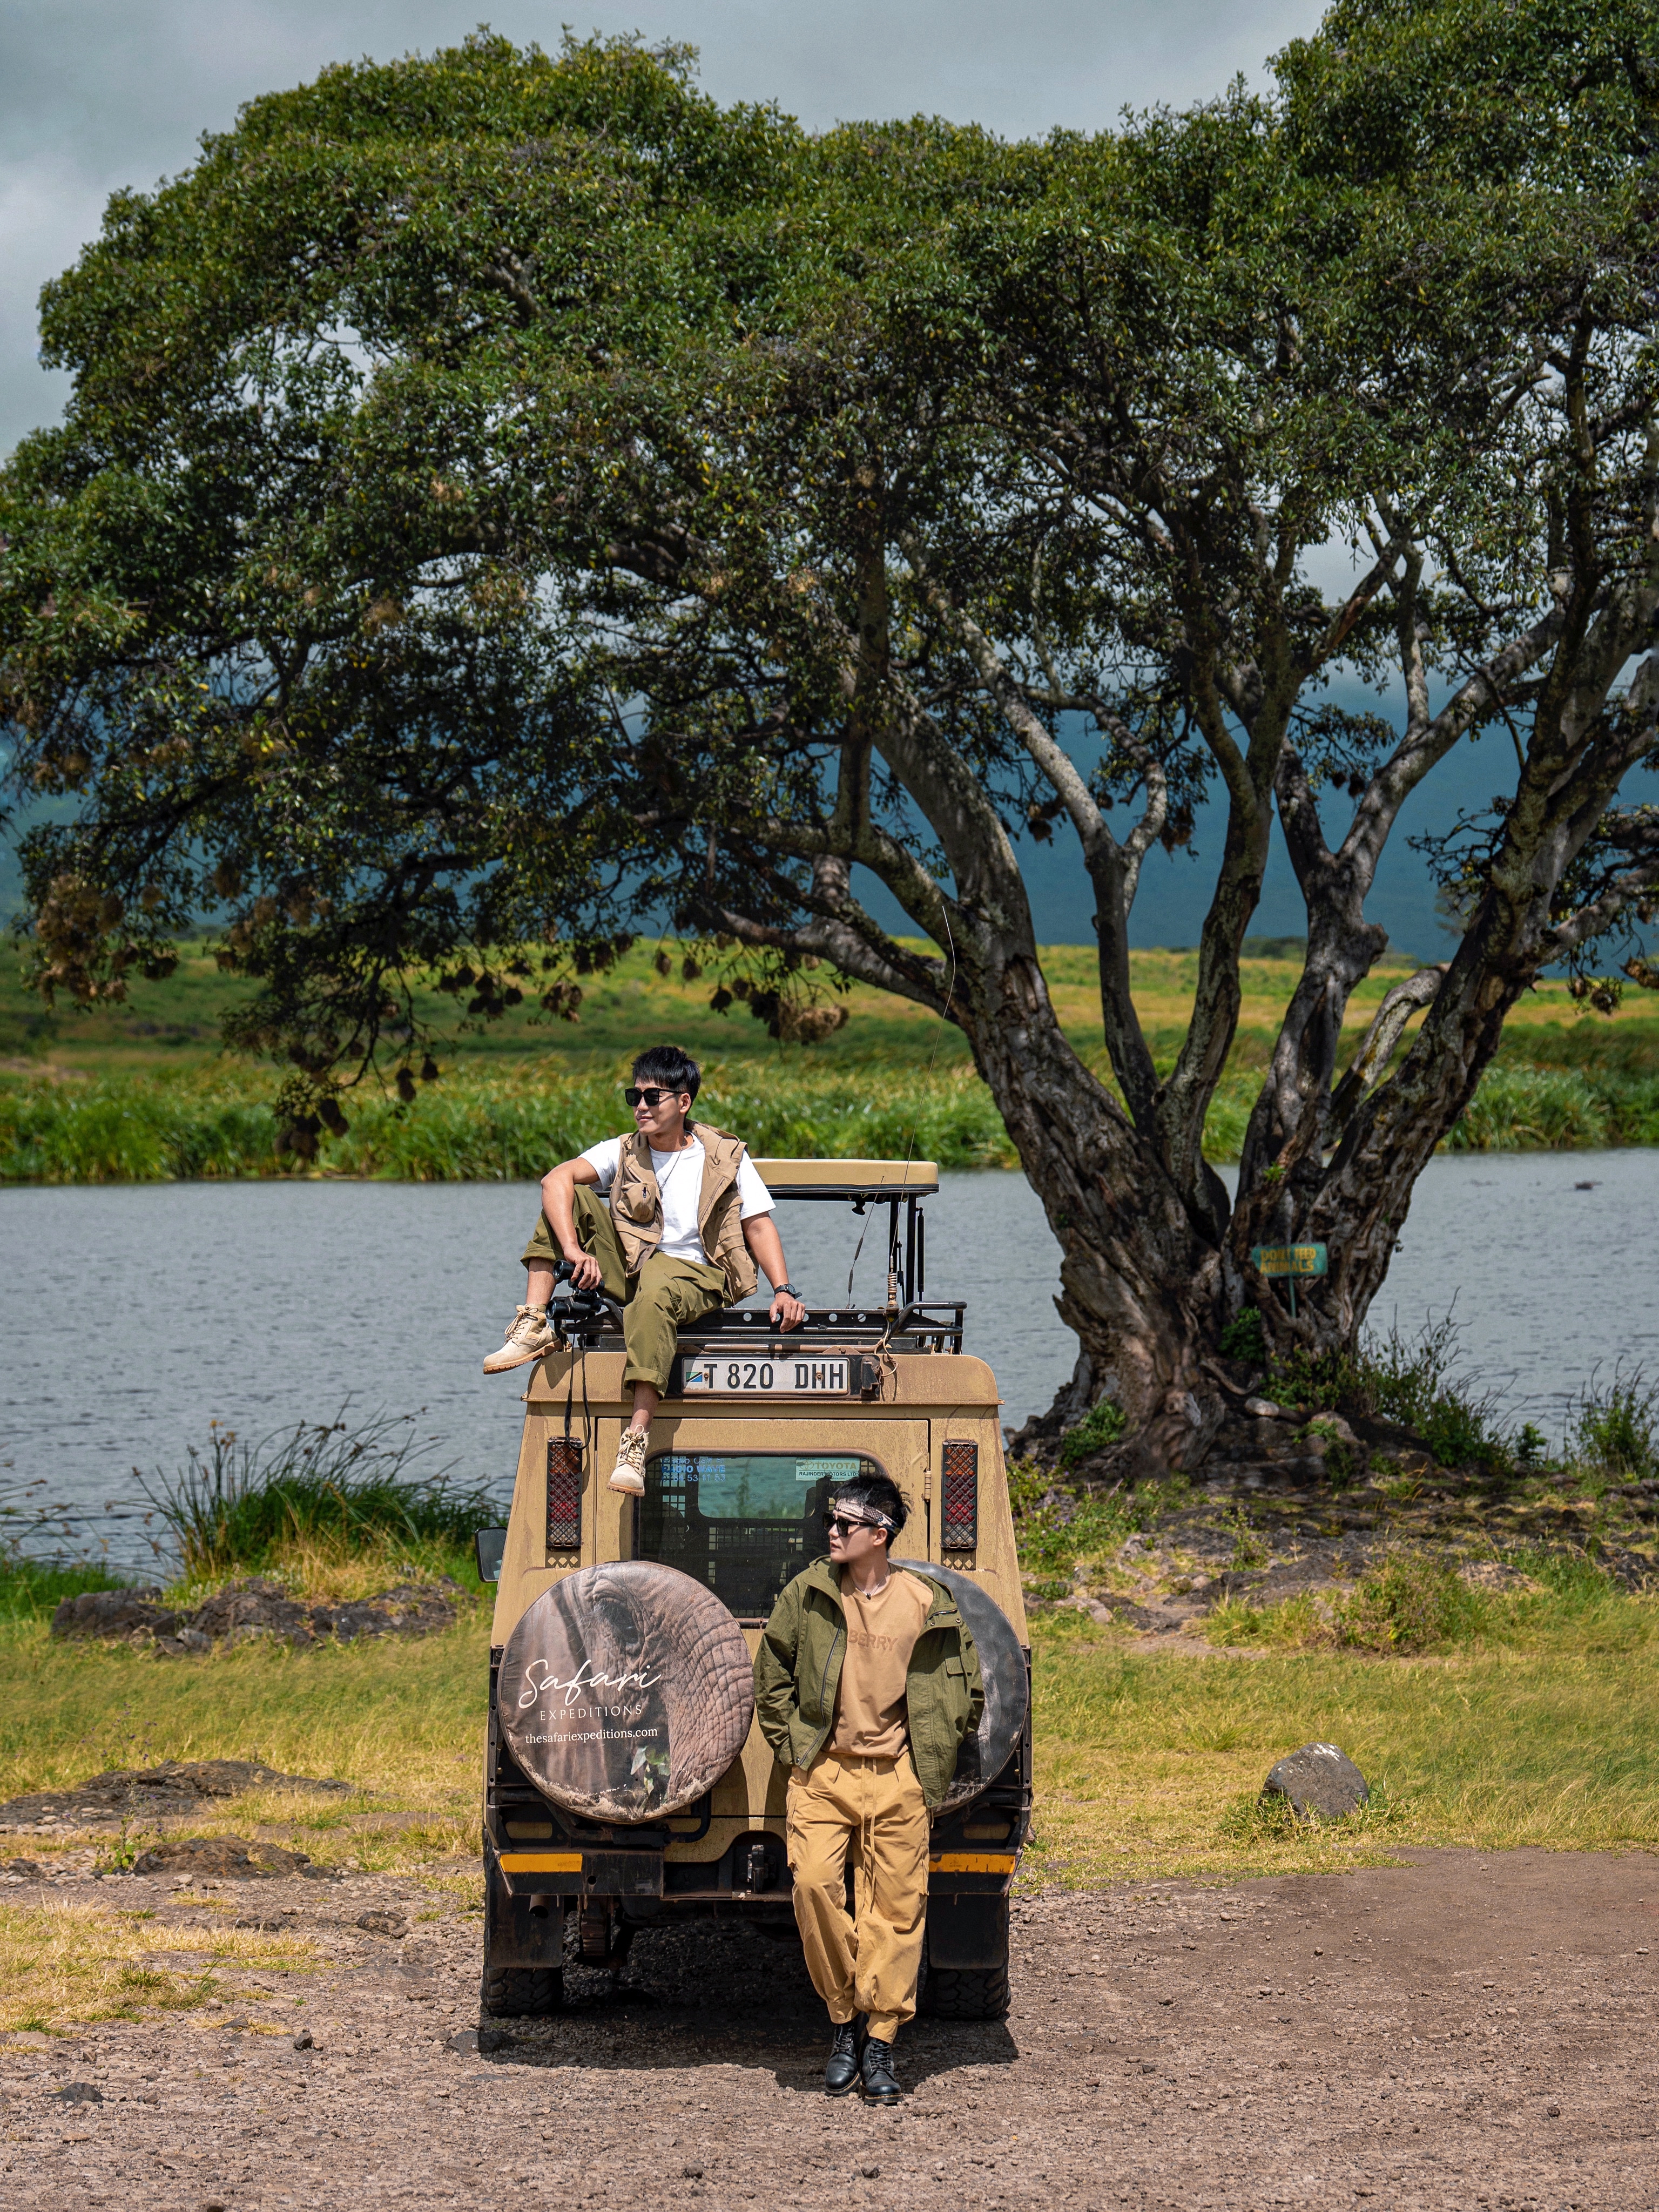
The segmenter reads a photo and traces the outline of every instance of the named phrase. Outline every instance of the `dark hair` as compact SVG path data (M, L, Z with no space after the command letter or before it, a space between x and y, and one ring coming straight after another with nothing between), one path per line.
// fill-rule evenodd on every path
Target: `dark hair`
M694 1102L700 1088L701 1073L699 1066L684 1049L675 1045L653 1047L635 1058L631 1066L635 1085L645 1084L664 1087L677 1094L688 1092Z
M889 1546L902 1531L908 1517L908 1509L898 1486L883 1474L862 1474L836 1487L830 1501L830 1510L838 1506L859 1507L881 1514L892 1524L889 1535Z

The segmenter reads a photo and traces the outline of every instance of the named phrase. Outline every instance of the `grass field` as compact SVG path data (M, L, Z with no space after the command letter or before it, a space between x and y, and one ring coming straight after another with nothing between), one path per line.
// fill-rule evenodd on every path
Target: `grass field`
M1659 1687L1659 1613L1649 1601L1609 1598L1593 1622L1575 1621L1558 1609L1514 1636L1486 1636L1428 1657L1380 1659L1325 1650L1195 1658L1131 1651L1105 1632L1079 1632L1045 1624L1036 1637L1039 1800L1036 1842L1026 1873L1073 1885L1133 1875L1216 1875L1329 1867L1381 1857L1406 1844L1598 1850L1654 1844L1659 1834L1659 1726L1646 1692ZM1350 1822L1307 1832L1264 1813L1255 1802L1268 1768L1285 1753L1308 1741L1335 1741L1356 1761L1376 1792L1371 1808Z
M440 1054L443 1076L406 1106L392 1092L368 1085L345 1099L350 1133L326 1142L313 1173L413 1180L525 1179L615 1124L629 1055L644 1042L674 1036L706 1061L706 1117L742 1129L757 1154L884 1155L914 1153L955 1168L1015 1165L1006 1131L957 1033L908 1004L863 988L848 994L848 1026L811 1048L778 1045L738 1006L722 1018L708 1008L709 981L658 976L643 947L590 987L577 1024L536 1024L521 1009ZM274 1072L221 1056L218 1018L245 987L222 978L206 955L188 951L174 978L137 988L130 1006L47 1013L21 988L15 957L0 963L0 1181L70 1182L277 1175L295 1170L275 1153ZM1659 1025L1640 1001L1610 1018L1579 1014L1560 984L1547 983L1514 1012L1499 1057L1449 1142L1455 1149L1528 1149L1659 1143ZM1265 957L1244 963L1245 1003L1230 1065L1207 1119L1206 1151L1217 1160L1236 1159L1279 1018L1298 972L1293 961ZM1167 1069L1178 1050L1195 982L1194 955L1152 951L1133 956L1133 987L1158 1064ZM1052 993L1069 1036L1097 1073L1108 1074L1090 952L1061 945L1044 952ZM1356 994L1346 1023L1356 1039L1404 963L1379 969ZM429 994L429 1012L451 1018L453 1002Z
M1383 1659L1321 1650L1182 1656L1148 1650L1079 1615L1033 1624L1038 1820L1025 1877L1071 1884L1175 1875L1225 1876L1384 1856L1403 1844L1607 1849L1659 1837L1659 1607L1588 1578L1575 1594L1486 1600L1475 1634L1425 1657ZM241 1798L204 1816L201 1832L276 1832L320 1861L405 1869L477 1844L489 1615L479 1602L452 1632L416 1643L295 1652L258 1644L200 1660L166 1661L128 1649L51 1644L43 1616L0 1624L0 1797L71 1784L110 1766L147 1765L166 1758L255 1757L284 1771L351 1780L361 1794L325 1802L279 1794ZM1285 1752L1311 1739L1338 1741L1381 1791L1376 1811L1340 1828L1287 1833L1254 1808L1267 1769Z
M1650 1850L1659 1836L1659 1601L1626 1594L1581 1559L1525 1591L1469 1593L1436 1649L1407 1658L1308 1644L1295 1601L1259 1615L1223 1607L1207 1625L1217 1647L1151 1648L1073 1609L1040 1611L1032 1621L1036 1811L1021 1887L1242 1877L1388 1862L1405 1845ZM28 1586L13 1570L0 1619L0 1797L74 1784L100 1771L174 1759L231 1757L356 1785L349 1796L273 1790L204 1806L191 1832L276 1840L340 1869L413 1874L477 1901L477 1853L490 1614L475 1579L455 1626L425 1640L292 1651L268 1642L179 1661L125 1646L52 1643L46 1626L56 1585ZM0 1908L0 2030L202 2006L232 1977L305 1963L293 1944L230 1927L234 1901L190 1972L159 1956L164 1936L103 1891L96 1906L55 1899L44 1912ZM1265 1773L1286 1752L1310 1740L1337 1741L1372 1784L1372 1804L1349 1821L1304 1830L1258 1800ZM149 1837L137 1828L17 1838L9 1847L47 1863L92 1844L106 1867L127 1863ZM313 1577L343 1589L408 1569L388 1556Z

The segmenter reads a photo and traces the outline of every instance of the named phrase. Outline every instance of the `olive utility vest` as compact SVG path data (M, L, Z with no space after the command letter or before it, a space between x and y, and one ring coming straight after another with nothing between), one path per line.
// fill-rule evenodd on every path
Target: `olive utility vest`
M755 1292L758 1274L741 1232L738 1169L745 1148L741 1141L705 1122L696 1122L694 1133L704 1148L705 1161L697 1215L700 1237L709 1262L722 1270L726 1279L728 1304ZM664 1229L661 1198L648 1142L642 1133L634 1130L622 1135L620 1163L610 1194L610 1206L629 1279L636 1276L645 1259L660 1245Z

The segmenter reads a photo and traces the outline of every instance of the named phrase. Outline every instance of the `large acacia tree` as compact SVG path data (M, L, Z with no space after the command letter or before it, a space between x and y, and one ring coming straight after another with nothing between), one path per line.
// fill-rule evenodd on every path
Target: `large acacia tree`
M438 961L485 1014L538 979L553 1012L639 915L665 912L794 989L809 960L908 995L961 1027L1064 1248L1062 1310L1083 1348L1066 1413L1115 1396L1154 1459L1195 1461L1225 1403L1220 1330L1253 1304L1277 1343L1348 1344L1380 1282L1420 1168L1466 1104L1516 996L1552 963L1589 963L1659 883L1659 823L1616 795L1655 744L1659 698L1659 433L1655 425L1656 34L1643 8L1395 3L1344 7L1279 62L1278 93L1033 147L923 124L809 137L769 112L720 112L694 93L682 57L589 46L550 60L484 39L430 62L346 70L254 106L177 185L114 204L103 238L46 299L46 343L78 379L65 427L27 441L6 473L0 625L17 775L76 806L26 842L41 979L85 997L168 958L167 933L206 898L229 908L225 955L262 982L240 1037L287 1059L301 1127L406 1008L410 969ZM1438 860L1466 924L1455 957L1394 989L1346 1066L1338 1049L1348 1000L1386 945L1364 903L1403 802L1450 752L1490 730L1514 750L1490 817L1448 825ZM1309 954L1251 1121L1234 1204L1201 1156L1202 1126L1237 1022L1239 959L1278 816L1307 902ZM1155 1068L1127 991L1128 915L1146 851L1182 840L1205 789L1226 805L1193 1020L1173 1070ZM1035 945L1024 871L1074 836L1094 889L1110 1089L1060 1034ZM1333 1272L1293 1319L1249 1263L1253 1244L1323 1238ZM1326 687L1353 670L1399 684L1401 715L1341 713ZM881 879L930 950L894 938L855 896L855 866ZM1322 591L1333 539L1355 549L1351 584Z

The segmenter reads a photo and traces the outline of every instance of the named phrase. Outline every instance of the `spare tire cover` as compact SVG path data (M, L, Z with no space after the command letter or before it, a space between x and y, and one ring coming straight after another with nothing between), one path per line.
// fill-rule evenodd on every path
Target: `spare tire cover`
M521 1618L505 1647L498 1677L497 1716L502 1738L520 1767L555 1804L589 1818L631 1822L655 1820L693 1803L724 1774L744 1745L753 1715L752 1669L745 1639L730 1612L706 1586L673 1568L651 1562L621 1562L570 1574L543 1592Z
M984 1685L984 1710L978 1732L963 1741L953 1781L939 1810L950 1810L976 1796L999 1775L1018 1745L1025 1725L1030 1685L1024 1651L1006 1614L978 1582L960 1571L921 1560L894 1561L943 1583L956 1599L977 1648Z

